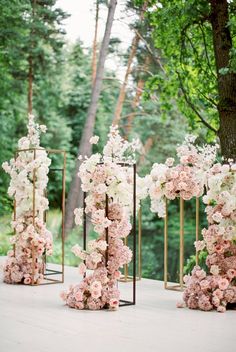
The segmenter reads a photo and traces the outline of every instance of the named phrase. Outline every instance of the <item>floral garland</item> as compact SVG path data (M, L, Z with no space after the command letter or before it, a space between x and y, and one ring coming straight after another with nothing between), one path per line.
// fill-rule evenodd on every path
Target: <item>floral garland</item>
M203 240L195 243L196 249L199 251L205 250L207 253L206 264L208 268L208 273L198 266L195 267L191 275L186 275L184 278L187 287L184 293L184 301L187 306L192 309L200 309L206 311L215 309L219 312L225 312L228 303L236 303L236 164L232 165L224 164L225 165L215 164L211 169L208 175L208 192L203 198L204 203L207 204L206 210L209 227L202 230Z
M10 185L8 189L8 194L13 198L16 205L15 210L15 219L11 223L14 233L10 241L14 246L14 250L9 251L7 259L3 269L4 273L4 282L9 283L39 284L43 279L44 265L42 258L43 254L52 255L52 234L47 229L43 219L44 212L48 207L48 200L45 196L45 190L47 186L49 167L51 160L47 157L47 153L40 145L40 132L46 132L46 126L35 123L33 115L29 115L28 130L27 136L20 139L18 143L18 152L15 159L11 159L10 162L4 162L2 167L11 177ZM35 175L35 217L33 220L33 175ZM27 150L30 148L38 148L34 156L34 150ZM33 269L33 262L35 265Z
M93 270L93 272L85 276L81 283L71 286L67 292L62 292L61 297L69 307L79 309L90 309L94 310L101 309L105 307L111 310L117 309L119 305L120 292L117 288L117 282L121 274L119 269L130 262L132 258L132 252L124 243L123 239L129 235L132 227L130 221L133 205L133 174L134 153L138 146L138 142L134 140L130 143L122 139L118 131L117 127L112 127L108 136L108 141L103 150L103 154L95 154L90 157L85 159L81 165L79 173L82 183L82 190L86 192L85 205L86 203L85 212L90 218L98 237L96 240L89 241L87 251L82 250L77 244L72 248L72 252L85 262L79 264L79 273L83 275L88 270ZM138 192L137 199L138 206L141 199L147 196L147 187L145 187L145 180L137 177ZM74 210L75 216L75 221L77 225L82 225L83 209L79 208ZM105 200L107 195L109 202L109 211L107 217L105 210ZM94 136L90 141L93 144L97 143L98 137ZM109 237L108 244L106 241L106 230L107 228ZM131 167L122 166L121 163L128 163ZM109 247L107 262L106 264L106 251Z

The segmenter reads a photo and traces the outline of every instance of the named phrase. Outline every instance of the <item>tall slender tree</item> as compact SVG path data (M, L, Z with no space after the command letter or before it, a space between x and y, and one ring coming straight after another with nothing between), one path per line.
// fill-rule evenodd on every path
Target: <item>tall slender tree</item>
M90 156L92 149L91 145L88 140L92 137L94 129L99 97L101 92L104 73L105 60L107 55L110 39L112 26L114 18L115 11L117 3L117 0L110 0L107 19L106 24L104 35L101 45L99 54L99 58L97 66L96 78L92 90L91 99L85 124L80 142L78 149L78 155L85 155ZM80 181L78 177L78 173L80 164L79 160L77 158L75 165L75 170L74 170L66 205L66 210L65 229L67 233L74 225L74 216L73 211L82 201L82 193L80 190Z
M99 11L99 0L96 0L96 7L95 22L95 26L94 37L92 49L92 83L94 84L96 76L97 60L97 43L98 29Z
M132 64L135 57L140 39L140 37L137 31L136 30L132 41L129 55L127 63L125 75L124 80L121 86L119 95L117 103L114 114L113 123L114 125L118 125L120 121L121 117L122 110L125 99L127 86L129 77L132 71ZM141 7L141 9L139 15L139 19L138 21L142 23L144 19L145 10L146 10L148 4L148 0L145 0Z

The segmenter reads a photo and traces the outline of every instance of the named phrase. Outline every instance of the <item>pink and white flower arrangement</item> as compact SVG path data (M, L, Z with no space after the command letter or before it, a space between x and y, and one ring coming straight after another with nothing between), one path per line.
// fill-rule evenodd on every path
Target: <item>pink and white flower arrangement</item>
M168 158L164 164L154 164L151 171L150 176L149 194L151 199L151 211L156 212L161 217L165 217L165 198L173 200L178 197L188 200L194 197L199 197L203 194L207 179L207 172L213 164L216 157L217 145L213 146L207 145L201 147L194 144L196 137L190 135L186 137L184 143L177 148L177 155L179 159L179 164L174 165L175 160L172 158Z
M9 251L7 260L4 266L4 282L9 283L39 284L43 279L44 265L42 258L44 254L52 255L52 234L47 229L43 219L44 213L48 206L48 200L45 196L45 191L48 181L48 174L51 161L48 157L46 152L40 145L40 132L46 132L46 126L36 124L33 115L29 115L28 130L27 136L20 139L18 143L18 151L15 158L10 160L10 162L4 162L2 167L11 177L10 185L8 189L8 193L14 200L16 207L15 218L12 222L12 226L14 233L10 241L14 246L14 250ZM35 216L33 219L33 175L35 175ZM27 150L30 148L38 148L34 156L34 150Z
M72 248L73 253L80 258L83 262L79 267L80 274L84 275L88 270L92 271L85 276L81 283L70 287L68 291L62 293L62 297L68 306L77 309L90 309L94 310L101 309L105 307L111 310L116 310L119 305L120 292L117 288L117 281L121 274L119 269L132 260L132 252L124 243L123 239L129 235L132 227L130 221L133 205L133 172L134 154L138 144L137 141L127 142L119 134L117 127L111 127L108 137L108 141L103 150L102 154L95 154L84 160L80 167L79 176L82 182L82 190L86 192L85 205L85 214L90 217L95 231L98 235L97 239L88 242L86 251L76 245ZM137 192L137 202L139 207L140 200L147 196L147 188L144 187L145 183L140 177L138 182L146 189ZM83 209L75 209L75 220L76 224L81 225L83 221ZM106 215L106 197L108 197L109 207L109 211ZM108 231L108 244L106 240L106 231ZM125 162L128 167L120 164Z
M216 164L209 170L208 177L208 190L203 200L206 204L206 210L209 227L202 230L203 240L195 243L197 250L207 250L206 264L208 269L208 273L196 266L191 275L187 276L185 280L187 287L184 293L184 300L186 305L190 308L195 309L208 310L217 309L218 312L225 312L228 303L236 303L236 178L235 165L225 164Z

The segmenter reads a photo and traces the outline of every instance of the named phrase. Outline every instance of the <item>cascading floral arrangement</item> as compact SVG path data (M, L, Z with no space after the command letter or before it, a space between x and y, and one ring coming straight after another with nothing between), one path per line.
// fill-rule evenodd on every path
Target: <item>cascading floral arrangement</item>
M10 160L10 162L4 162L2 166L5 171L10 175L11 179L8 191L9 196L13 197L15 204L15 214L14 219L11 223L14 233L10 241L14 246L14 250L10 250L5 264L3 268L5 282L10 283L39 284L43 279L44 263L42 257L44 254L51 255L53 242L51 232L47 230L46 226L43 219L44 213L48 206L48 200L45 196L45 190L47 186L49 168L51 161L48 157L44 148L40 147L40 132L46 132L46 126L35 123L34 116L29 114L28 131L27 136L22 138L18 141L18 151L15 158ZM35 177L35 202L33 199L33 177ZM35 154L33 148L37 148Z
M193 270L191 275L186 275L184 278L187 287L184 293L184 301L187 306L192 309L200 309L206 311L217 309L218 312L225 312L227 304L236 304L236 164L232 165L226 164L215 164L210 170L208 174L208 190L203 200L206 205L207 220L209 225L207 229L202 230L203 240L195 243L196 249L199 251L205 250L207 252L206 263L208 270L207 272L197 266Z
M103 150L103 154L94 154L89 158L85 158L80 167L79 176L81 179L83 193L86 192L85 204L86 204L85 210L86 216L89 216L95 231L98 235L97 239L89 241L87 251L83 250L78 244L71 249L74 254L84 261L79 266L79 273L83 275L88 270L92 270L92 273L88 273L80 283L74 286L71 286L67 292L62 292L61 297L70 308L98 310L98 309L107 308L111 310L116 310L119 305L120 292L117 288L117 282L121 274L119 269L130 262L132 258L132 251L124 243L123 239L128 236L132 228L130 220L133 207L133 170L132 166L134 162L135 152L138 147L138 141L134 139L131 143L123 139L119 134L117 127L111 127L108 137L108 141ZM147 191L146 180L142 179L137 176L137 202L139 207L140 200L147 196ZM75 216L75 221L77 225L82 225L83 220L83 208L78 208L74 210ZM109 202L109 211L107 217L105 212L106 202L106 195ZM93 145L98 142L98 136L93 136L90 141ZM106 228L108 231L108 244L106 241ZM122 163L131 165L126 168ZM107 255L106 259L106 250L108 249Z
M177 148L177 153L180 163L174 167L174 159L170 158L163 164L154 164L150 176L149 194L151 199L151 210L158 213L160 217L165 217L165 198L170 199L181 197L185 200L189 200L193 197L203 196L203 202L207 205L205 210L209 226L208 228L202 230L203 240L195 242L196 251L206 251L206 261L207 271L196 265L191 274L183 277L187 287L183 294L184 303L178 303L179 308L186 306L192 309L200 309L205 311L216 309L220 312L225 312L228 303L236 303L236 164L221 164L216 162L217 145L206 145L202 147L194 145L195 140L195 136L187 136L183 144Z
M157 212L160 217L165 217L165 198L172 200L178 197L182 198L185 200L189 200L194 197L200 197L204 192L204 187L207 181L207 173L215 161L217 149L217 145L212 146L208 145L201 147L194 144L196 137L191 135L186 137L184 142L181 146L177 147L177 155L179 159L179 163L175 166L174 165L175 160L172 158L168 158L164 164L159 164L155 163L152 168L150 175L150 180L149 193L151 201L151 211Z

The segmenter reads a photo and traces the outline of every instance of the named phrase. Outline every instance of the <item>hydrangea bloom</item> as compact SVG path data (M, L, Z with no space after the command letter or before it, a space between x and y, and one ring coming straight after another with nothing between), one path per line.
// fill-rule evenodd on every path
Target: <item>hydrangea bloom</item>
M4 266L4 281L8 283L14 283L35 284L40 283L43 279L44 264L42 259L44 254L52 255L52 235L47 229L43 219L44 212L48 207L48 200L45 196L45 191L48 181L48 174L51 161L47 156L46 151L40 147L40 132L46 132L46 126L36 124L33 115L29 115L28 132L27 136L20 139L18 143L18 149L23 151L18 152L15 159L11 159L10 162L4 162L2 167L11 177L10 185L8 189L8 194L13 197L16 205L15 220L11 222L15 233L10 242L14 244L15 250L9 251L7 260ZM35 217L33 220L33 174L35 174ZM34 158L34 150L24 150L30 148L38 148ZM35 264L34 269L32 264L34 260Z

